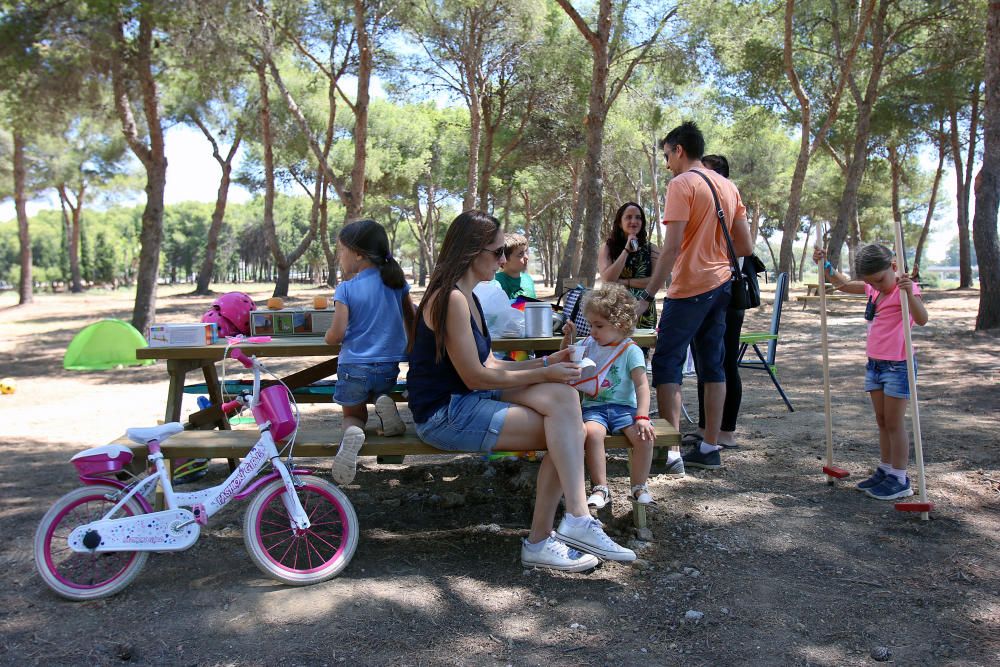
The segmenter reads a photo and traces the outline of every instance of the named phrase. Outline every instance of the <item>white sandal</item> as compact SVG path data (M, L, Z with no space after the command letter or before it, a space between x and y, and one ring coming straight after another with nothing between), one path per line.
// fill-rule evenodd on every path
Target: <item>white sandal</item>
M649 492L647 483L633 485L631 492L632 499L637 503L643 505L654 504L654 500Z
M587 501L587 505L596 509L601 509L608 505L611 501L611 496L609 488L604 485L597 485L592 488L592 492Z

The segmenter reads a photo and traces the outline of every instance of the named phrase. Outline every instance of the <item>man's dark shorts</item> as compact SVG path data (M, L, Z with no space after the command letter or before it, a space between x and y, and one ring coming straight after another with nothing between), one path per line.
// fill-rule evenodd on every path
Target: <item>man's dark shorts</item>
M656 345L652 360L652 381L654 386L670 383L681 384L683 367L687 354L688 347L693 341L700 366L702 382L725 382L724 364L724 337L726 326L726 314L731 296L731 284L728 282L714 289L696 296L675 299L665 298L659 325Z

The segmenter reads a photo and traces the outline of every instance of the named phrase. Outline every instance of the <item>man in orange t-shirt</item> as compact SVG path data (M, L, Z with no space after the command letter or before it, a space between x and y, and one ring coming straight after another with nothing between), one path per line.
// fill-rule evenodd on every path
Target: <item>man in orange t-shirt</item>
M703 441L683 456L685 467L714 469L721 467L718 440L725 397L724 350L725 318L731 295L732 263L718 217L712 190L699 173L709 178L716 192L730 232L737 257L749 255L753 250L744 206L737 188L732 182L701 164L705 143L702 133L693 122L687 121L672 131L659 143L673 176L668 185L663 221L666 226L666 241L648 283L647 295L640 295L637 311L644 312L669 273L671 278L658 329L657 343L652 360L653 378L660 415L679 429L682 371L688 348L693 342L699 359L701 378L705 385L705 431Z

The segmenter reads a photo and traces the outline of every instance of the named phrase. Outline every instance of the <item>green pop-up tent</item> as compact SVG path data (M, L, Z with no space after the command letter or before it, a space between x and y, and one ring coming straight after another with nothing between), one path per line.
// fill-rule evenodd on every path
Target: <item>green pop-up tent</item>
M140 360L136 358L136 349L148 347L148 343L139 331L129 323L118 319L105 319L87 326L76 335L67 348L63 361L63 368L70 370L103 370L122 366L149 365L156 362L151 359Z

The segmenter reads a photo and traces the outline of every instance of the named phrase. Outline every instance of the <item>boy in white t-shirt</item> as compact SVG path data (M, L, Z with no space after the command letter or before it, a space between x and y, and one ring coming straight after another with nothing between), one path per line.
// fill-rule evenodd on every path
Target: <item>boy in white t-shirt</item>
M623 433L632 444L631 494L636 503L647 504L653 501L647 486L651 463L655 432L648 415L650 394L643 351L628 337L634 330L636 319L634 297L620 284L607 284L589 292L582 307L591 327L590 335L581 344L585 350L584 356L594 362L593 368L585 367L581 379L573 383L583 394L583 418L586 430L586 463L593 485L588 504L600 510L612 500L607 483L606 458L604 439L607 433ZM575 326L568 320L564 326L563 349L571 344L575 336Z

